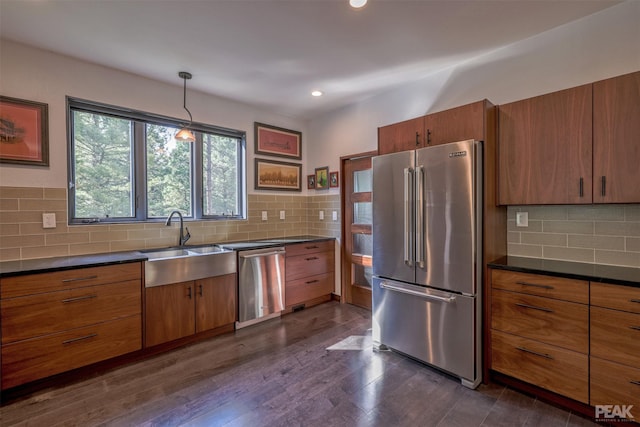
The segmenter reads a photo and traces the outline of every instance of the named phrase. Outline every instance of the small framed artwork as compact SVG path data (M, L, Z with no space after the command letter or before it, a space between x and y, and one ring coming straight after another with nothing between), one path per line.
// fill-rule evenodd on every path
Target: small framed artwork
M48 121L48 104L0 96L0 162L7 163L41 166L49 166Z
M314 187L318 190L323 189L329 189L329 170L328 165L324 167L318 168L315 169L315 182L316 186Z
M307 176L307 189L315 189L315 175L313 174Z
M301 191L301 175L302 165L298 164L261 159L255 159L255 190L300 191Z
M255 154L283 157L300 160L302 159L301 147L302 137L301 132L282 128L261 123L254 122L255 136Z
M332 188L339 187L338 176L339 176L337 171L333 171L335 172L330 172L329 177L329 186Z

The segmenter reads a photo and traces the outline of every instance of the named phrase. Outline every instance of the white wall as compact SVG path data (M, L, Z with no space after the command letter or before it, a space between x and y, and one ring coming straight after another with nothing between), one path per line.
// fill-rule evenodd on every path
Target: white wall
M497 105L640 70L640 0L631 0L598 13L489 53L462 64L426 77L418 81L313 119L309 126L310 139L314 142L309 148L309 168L328 164L331 170L339 169L339 157L377 149L377 127L487 98Z
M132 74L63 56L5 40L0 40L0 95L47 103L49 110L49 132L50 164L49 168L0 164L0 185L19 187L67 187L66 95L97 102L115 105L182 119L187 119L187 114L182 107L182 81L177 75L176 67L175 86L148 79ZM300 120L273 114L268 111L218 97L188 90L187 105L192 113L194 121L247 131L247 185L249 193L261 193L254 190L254 144L254 121L266 123L303 132L303 137L307 135L306 123ZM307 145L303 139L303 159L308 158ZM303 177L302 185L304 194L306 191L306 181ZM192 70L196 80L198 71ZM303 165L303 176L306 172Z

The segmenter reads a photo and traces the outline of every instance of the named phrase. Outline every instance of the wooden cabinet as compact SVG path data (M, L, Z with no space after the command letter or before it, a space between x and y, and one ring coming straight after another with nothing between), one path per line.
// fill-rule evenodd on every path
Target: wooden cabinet
M149 347L174 340L219 327L231 324L236 320L236 273L203 279L146 288L145 293L146 312L145 317L145 347Z
M3 278L0 283L0 305L2 337L2 389L8 388L138 350L142 343L142 326L141 322L142 304L142 265L138 262Z
M589 403L589 308L588 304L589 282L511 271L491 270L491 369L584 403Z
M590 348L591 379L590 383L591 397L590 402L592 406L613 403L634 405L633 416L640 419L640 288L629 287L599 283L591 283L590 325L591 329Z
M462 106L430 114L379 128L378 133L378 155L427 147L428 146L472 139L485 141L486 111L488 107L488 101L484 100Z
M301 304L312 305L320 299L329 299L334 289L335 251L335 244L333 240L319 242L312 242L289 245L286 247L285 270L285 305L288 310Z
M592 203L592 85L585 85L498 106L499 203L503 205L549 204L571 204Z
M594 203L640 203L640 170L639 165L640 157L640 72L633 73L593 83L593 168L594 182L593 199Z

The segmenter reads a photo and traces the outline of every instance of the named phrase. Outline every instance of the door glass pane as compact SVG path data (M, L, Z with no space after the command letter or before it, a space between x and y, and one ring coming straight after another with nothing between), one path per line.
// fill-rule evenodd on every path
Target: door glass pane
M372 256L372 235L368 234L353 234L353 248L352 253L355 254Z
M367 267L360 265L352 264L353 270L353 280L354 284L366 287L371 288L372 274L372 267Z
M372 202L360 202L353 204L353 217L354 215L353 222L355 224L372 224Z
M356 171L353 174L353 185L354 193L368 192L372 192L372 172L371 168L366 170Z

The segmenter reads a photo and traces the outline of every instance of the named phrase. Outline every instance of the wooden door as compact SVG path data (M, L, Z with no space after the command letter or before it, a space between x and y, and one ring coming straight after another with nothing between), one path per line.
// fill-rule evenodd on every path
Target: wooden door
M372 246L372 178L371 159L375 152L342 159L343 193L343 234L344 238L342 264L342 292L347 303L371 309Z
M594 203L640 203L640 72L633 73L593 83L593 145L594 149L593 166L594 175L593 198Z
M416 118L378 128L378 153L382 155L395 152L410 150L424 147L424 117Z
M197 280L195 284L196 303L195 307L196 317L196 332L200 332L234 323L236 319L236 308L237 304L236 293L237 286L236 281L236 273L220 276Z
M189 281L168 285L146 288L145 348L194 334L195 330L194 290L194 281Z
M577 87L499 106L499 138L498 142L499 170L499 203L503 205L534 204L587 204L592 202L592 85L584 85Z
M485 108L485 102L484 100L440 112L429 114L425 117L426 146L435 145L472 139L477 140L484 140Z

